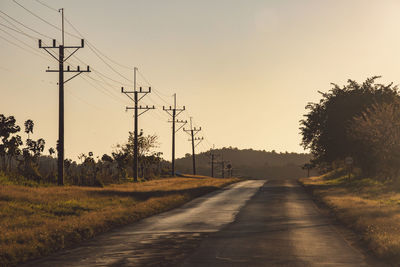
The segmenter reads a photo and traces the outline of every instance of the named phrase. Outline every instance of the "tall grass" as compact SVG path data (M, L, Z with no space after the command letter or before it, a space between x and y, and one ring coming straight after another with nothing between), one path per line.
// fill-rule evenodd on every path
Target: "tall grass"
M339 172L336 176L332 174L316 177L299 179L301 183L312 192L317 201L324 203L328 208L332 210L338 219L355 231L366 244L371 252L382 259L392 263L397 266L400 261L400 185L389 181L384 182L368 178L348 179L348 175L343 175Z
M107 186L103 188L69 186L61 187L52 186L48 187L31 187L16 185L0 185L0 266L11 265L48 254L60 249L71 246L81 241L92 237L97 234L118 226L130 223L151 215L176 207L198 196L220 188L228 184L239 181L235 178L227 179L203 178L171 178L155 180L141 183L131 183Z

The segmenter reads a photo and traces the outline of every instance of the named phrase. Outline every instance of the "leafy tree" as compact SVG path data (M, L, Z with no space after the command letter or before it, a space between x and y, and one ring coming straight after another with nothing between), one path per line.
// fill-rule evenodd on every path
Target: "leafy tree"
M6 144L10 144L8 139L11 135L20 131L20 128L16 123L14 116L12 116L6 117L5 115L1 114L0 115L0 141L1 139L0 148L0 158L2 162L2 167L4 171L6 168L6 158L8 148Z
M117 163L118 177L125 178L126 176L126 166L128 162L128 154L125 153L121 151L114 151L116 152L112 152L112 156L116 163Z
M154 134L152 135L146 135L148 136L143 135L142 131L138 136L138 151L139 157L147 156L151 155L155 153L153 149L158 147L158 136ZM125 145L121 146L122 150L129 155L133 157L134 145L134 134L133 132L129 132L128 141Z
M361 84L349 79L347 85L340 87L334 83L332 89L327 93L322 93L322 99L317 103L310 103L305 107L309 111L300 122L301 126L300 128L302 136L302 146L306 149L310 149L314 157L313 163L320 164L326 163L330 164L336 160L344 159L347 156L356 156L358 148L348 134L348 129L351 125L354 117L359 115L374 103L389 103L399 98L397 91L397 87L391 83L387 85L380 84L376 84L375 80L380 77L374 76Z
M107 162L113 162L113 158L110 156L106 154L104 154L101 159L102 161Z
M397 178L400 173L400 100L392 103L375 104L359 115L354 118L352 125L349 129L349 135L358 147L359 152L357 156L358 162L361 167L370 174L383 178Z
M8 170L11 171L12 167L12 159L16 157L21 154L21 149L18 147L21 146L23 143L21 137L22 136L17 135L16 136L12 136L7 142L6 140L5 146L8 158Z
M29 139L26 140L26 147L22 149L23 163L24 168L22 170L25 177L37 180L38 182L41 177L41 176L38 170L38 162L42 152L44 151L45 145L45 140L41 138L36 141Z

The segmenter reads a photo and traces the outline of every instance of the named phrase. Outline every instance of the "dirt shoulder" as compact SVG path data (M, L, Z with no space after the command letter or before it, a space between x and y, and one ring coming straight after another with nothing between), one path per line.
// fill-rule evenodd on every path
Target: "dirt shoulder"
M0 185L0 230L1 234L0 243L0 266L12 265L43 256L73 245L116 227L128 224L149 216L177 207L199 196L221 188L240 180L233 178L226 179L206 178L168 178L139 183L131 183L107 186L103 188L69 186L61 187L54 186L50 187L30 187L15 185Z
M299 181L313 197L315 201L329 210L337 219L356 233L368 250L380 259L392 264L397 265L400 260L400 192L395 184L379 182L369 178L359 179L348 179L346 175L341 175L337 173L330 173L322 176L299 179Z

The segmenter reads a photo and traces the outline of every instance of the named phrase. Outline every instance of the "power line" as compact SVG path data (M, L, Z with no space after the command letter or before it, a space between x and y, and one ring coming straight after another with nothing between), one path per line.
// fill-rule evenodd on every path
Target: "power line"
M10 19L22 26L42 36L47 38L51 39L53 38L40 32L26 25L21 22L10 16L4 12L0 10L1 13L6 16ZM16 26L2 16L0 15L2 18L12 25L18 29ZM31 37L29 38L33 38L35 37ZM34 38L37 39L39 38Z
M91 42L87 41L88 46L91 51L100 59L111 69L120 76L125 79L131 82L131 80L127 78L123 75L117 71L104 60L99 56L101 55L103 56L115 64L128 69L132 69L112 59L103 53L92 44ZM126 84L118 81L109 77L98 71L94 70L93 71L102 76L114 82L123 85L128 86L130 86ZM65 17L65 21L83 38L84 37L82 33L66 18ZM163 98L157 90L153 86L152 90L153 89L157 97L158 97L164 102L169 105L170 103ZM59 12L54 8L53 8L46 4L38 0L36 0L38 3L56 12ZM142 73L138 71L139 74L148 85L151 86L147 79L145 77Z
M48 58L46 58L40 54L34 52L29 50L22 46L21 46L14 42L9 40L6 38L0 35L0 38L13 45L29 53L33 54L46 60L48 60Z
M10 36L14 39L21 43L30 49L31 49L35 52L33 53L36 53L36 50L33 49L30 45L19 39L10 33L0 28L0 32L1 31L5 33L9 36Z
M127 81L131 82L131 80L127 78L119 72L116 70L110 65L102 58L101 58L99 54L101 54L110 60L117 64L122 66L123 65L116 62L105 55L101 51L96 48L88 41L87 40L87 44L90 50L112 70ZM55 25L51 23L50 23L21 4L19 3L15 0L12 1L14 2L22 8L37 18L56 29L61 31L62 29ZM84 37L72 24L67 18L64 18L67 23L80 35L80 37L76 35L70 33L66 31L64 32L71 36L79 39L80 38L84 38ZM37 0L37 2L49 8L54 11L58 12L56 9L49 6ZM34 31L39 34L43 35L43 34L32 29L24 25L24 27L26 27ZM52 39L51 37L44 35L45 37ZM125 66L123 67L127 68L129 68ZM107 77L108 78L112 80L111 78ZM23 25L22 23L19 24Z
M44 6L56 12L58 12L58 10L42 2L38 0L35 0L35 1Z
M31 11L27 8L15 0L12 0L13 2L19 6L32 15L45 23L50 26L60 31L62 31L62 29L55 25L49 22L42 18L38 15Z
M89 49L101 60L112 70L117 74L126 80L130 82L132 82L133 81L127 78L119 72L116 70L108 63L99 55L102 52L96 52L96 50L100 51L97 49L95 50L94 46L89 42L87 42ZM67 23L83 38L83 36L72 24L68 19L66 19Z
M35 40L37 40L37 38L36 38L31 35L25 33L19 30L14 29L8 26L1 23L0 24L0 25L8 29L23 35Z
M88 102L82 98L76 95L69 90L66 90L66 92L75 98L83 103L88 105L89 106L90 106L95 109L101 111L105 111L105 110L94 105Z

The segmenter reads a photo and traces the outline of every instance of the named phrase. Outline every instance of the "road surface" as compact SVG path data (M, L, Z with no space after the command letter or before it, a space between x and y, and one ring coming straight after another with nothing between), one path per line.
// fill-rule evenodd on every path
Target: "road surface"
M145 219L135 224L99 236L73 249L63 251L41 260L31 262L23 266L227 266L384 266L369 257L349 241L349 237L329 220L318 212L312 201L298 184L293 180L248 180L199 198L177 209Z

